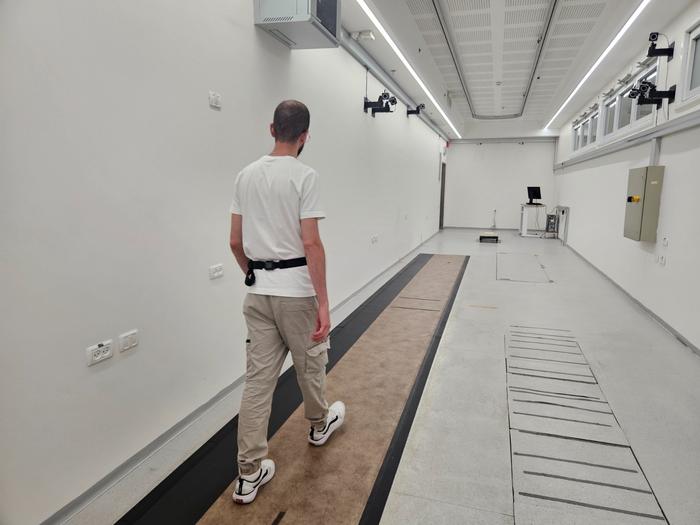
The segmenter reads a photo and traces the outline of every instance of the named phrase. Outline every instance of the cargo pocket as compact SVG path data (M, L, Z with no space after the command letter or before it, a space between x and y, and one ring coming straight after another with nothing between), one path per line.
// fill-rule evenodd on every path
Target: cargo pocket
M330 347L330 343L328 339L327 340L314 345L306 350L305 363L305 372L310 375L314 375L324 371L328 362L328 351Z

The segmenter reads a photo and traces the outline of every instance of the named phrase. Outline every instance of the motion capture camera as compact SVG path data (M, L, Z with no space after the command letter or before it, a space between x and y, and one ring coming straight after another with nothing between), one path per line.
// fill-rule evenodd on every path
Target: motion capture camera
M650 45L648 50L647 57L653 57L666 56L670 61L673 57L674 51L674 43L672 43L666 48L657 48L657 43L660 33L658 32L651 32L649 35L649 39Z
M397 104L397 100L395 96L393 96L385 89L379 96L376 102L375 101L371 101L365 97L364 100L364 111L366 114L370 108L371 110L373 118L378 113L392 113L391 106Z
M417 105L415 109L408 109L407 107L407 117L411 115L418 115L422 112L421 111L425 109L425 104L421 103Z
M641 81L639 87L639 93L643 94L643 95L647 96L653 88L655 91L655 86L653 83L646 81Z
M640 90L635 88L634 88L629 91L628 96L629 98L634 99L638 98L640 95Z
M631 90L629 94L630 98L637 98L632 96L634 91L636 91L639 98L636 105L656 105L657 109L661 108L664 99L668 99L669 104L675 101L676 86L674 85L665 91L659 91L656 89L656 85L648 81L642 81L637 89Z

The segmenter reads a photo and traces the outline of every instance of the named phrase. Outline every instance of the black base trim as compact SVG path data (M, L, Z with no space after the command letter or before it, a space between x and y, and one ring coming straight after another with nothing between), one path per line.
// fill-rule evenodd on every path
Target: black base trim
M415 415L445 327L469 260L467 255L463 263L448 300L444 308L423 360L388 449L363 513L359 522L360 525L373 525L379 523L384 510Z
M237 473L237 445L236 441L238 420L236 416L186 460L118 521L118 525L135 524L148 524L189 525L198 521L234 479ZM332 347L327 370L331 370L372 323L431 258L431 254L419 254L335 328L331 331ZM292 366L280 376L274 395L268 433L271 438L302 402L301 392L296 381L295 372Z

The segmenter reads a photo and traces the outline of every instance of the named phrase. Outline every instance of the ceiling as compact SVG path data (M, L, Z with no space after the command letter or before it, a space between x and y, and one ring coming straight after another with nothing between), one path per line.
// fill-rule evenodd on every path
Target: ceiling
M542 128L612 39L639 4L639 0L369 0L370 7L377 16L463 135L478 134L480 130L503 135L542 134ZM644 49L648 32L659 29L689 4L689 0L656 0L651 3L629 32L630 46L621 41L599 69L599 73L586 82L598 90ZM376 41L361 41L361 45L375 58L416 101L425 101L424 95L378 32L374 31L377 37ZM343 25L349 31L372 29L372 25L354 0L345 0L343 4ZM580 101L573 100L562 117L569 117L589 100L590 96ZM429 115L446 131L450 128L434 108L427 104ZM594 90L581 90L586 96Z

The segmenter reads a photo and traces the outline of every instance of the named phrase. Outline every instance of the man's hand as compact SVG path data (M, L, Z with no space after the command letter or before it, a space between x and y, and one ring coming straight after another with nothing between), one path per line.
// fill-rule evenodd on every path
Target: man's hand
M317 316L316 329L312 336L313 341L318 342L322 342L327 339L330 329L330 317L328 305L326 304L325 306L319 305Z

